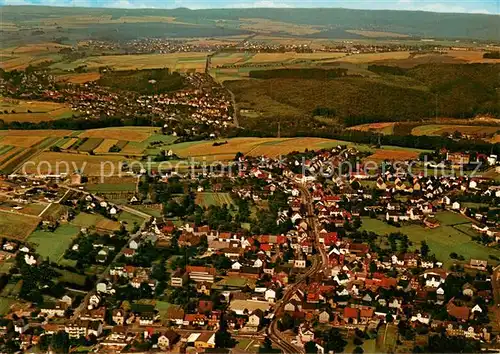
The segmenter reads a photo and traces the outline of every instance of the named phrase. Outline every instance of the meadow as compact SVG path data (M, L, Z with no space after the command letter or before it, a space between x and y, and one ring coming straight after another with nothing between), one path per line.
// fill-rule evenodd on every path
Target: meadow
M0 98L0 119L6 122L12 122L16 121L23 122L39 122L48 121L70 117L73 113L69 105L54 102L36 101L30 101L4 98Z
M116 221L108 219L103 216L99 214L93 214L81 212L71 221L71 224L77 226L81 228L91 228L95 227L96 229L105 230L110 232L115 231L120 229L120 223Z
M208 207L212 205L221 206L225 204L229 207L229 206L233 205L233 201L229 193L218 193L205 192L201 193L196 193L196 204L204 207Z
M463 232L468 229L466 226L470 225L471 221L459 214L450 212L441 212L436 214L436 219L440 222L440 226L434 229L426 228L419 224L405 224L401 227L392 226L381 220L363 217L361 230L371 231L383 236L391 233L400 232L407 235L413 243L413 248L418 249L422 241L426 241L430 248L431 252L435 254L437 259L447 266L451 265L456 262L449 257L450 253L454 252L465 257L465 261L469 262L470 258L487 260L492 262L488 257L490 254L500 258L500 250L481 245L471 239L472 233Z
M483 138L490 137L499 131L500 131L500 126L462 125L428 124L430 125L423 125L413 128L411 132L412 135L431 135L440 136L444 134L452 134L455 132L459 132L463 134Z
M54 262L58 262L63 256L68 247L71 245L72 241L78 234L80 230L78 227L66 224L67 225L61 225L53 232L38 230L34 232L28 237L27 241L35 246L37 252L44 259L48 258Z

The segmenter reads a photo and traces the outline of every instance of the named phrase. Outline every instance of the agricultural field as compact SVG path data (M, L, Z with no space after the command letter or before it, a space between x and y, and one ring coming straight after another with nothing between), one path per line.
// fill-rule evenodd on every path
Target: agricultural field
M71 174L77 169L88 176L109 176L121 174L121 163L127 160L120 156L94 156L83 154L73 154L45 151L40 154L32 158L25 162L25 169L26 173L31 174L37 173L46 174L64 173Z
M348 130L355 130L359 131L372 132L387 135L392 135L394 130L394 127L395 123L393 122L384 122L382 123L371 123L358 125L351 127L348 128Z
M147 139L158 130L158 128L150 127L113 127L111 128L105 128L88 130L82 133L77 137L82 138L91 138L112 139L129 141L136 142L141 142Z
M26 148L31 147L37 144L38 144L45 139L44 137L40 136L31 136L28 135L24 136L6 136L0 137L0 144L3 145L7 145ZM28 132L25 134L29 134Z
M204 141L180 143L169 146L175 154L183 158L191 157L201 159L205 158L209 161L218 159L223 160L232 160L238 151L246 155L257 156L266 155L270 157L274 157L294 151L303 151L306 149L319 149L332 147L344 142L329 139L315 138L233 138L227 140L227 144L217 146L213 146L214 141Z
M120 224L118 221L110 220L99 214L92 214L80 212L70 223L81 228L89 228L96 227L94 228L110 231L114 231L119 230Z
M98 69L99 67L108 66L116 70L136 70L162 68L168 68L173 71L185 71L190 70L203 71L205 67L205 59L208 53L201 53L193 52L189 53L149 54L120 55L96 56L79 59L70 63L55 63L50 67L54 69L70 70L82 65L86 65L89 70Z
M378 149L371 155L366 158L366 160L377 161L391 160L400 161L411 160L418 159L419 151L413 150L408 149L408 150L404 149L390 150L390 148L385 149Z
M426 241L430 248L431 252L435 254L438 260L443 262L447 266L452 265L455 261L450 258L449 254L454 252L465 257L467 263L471 258L488 260L489 255L500 257L500 250L481 245L472 240L470 234L464 232L467 226L471 224L470 220L459 214L450 212L442 212L436 214L436 219L440 222L440 226L434 229L429 229L417 224L408 224L398 227L392 226L381 220L368 218L362 218L362 230L372 231L380 235L386 235L393 232L400 232L407 235L414 244L413 248L419 248L422 241Z
M48 258L52 261L57 262L62 258L67 248L71 245L72 241L78 234L80 230L78 227L66 224L60 226L53 232L38 230L34 232L28 237L27 241L35 246L37 253L44 258Z
M101 75L97 72L89 72L87 73L78 73L61 75L57 76L57 80L61 82L66 82L76 84L82 84L99 80L99 79Z
M418 126L412 129L411 134L419 136L424 135L429 135L440 136L444 134L452 134L457 131L465 135L477 137L482 138L490 137L500 131L500 126L463 125L456 125L434 124L430 124L428 125L424 125Z
M105 193L128 192L135 192L136 188L136 183L101 183L97 184L87 184L85 187L89 192L94 193Z
M18 302L17 300L13 299L6 298L4 297L0 297L0 316L3 316L9 313L10 309L12 305Z
M12 238L13 239L23 240L27 238L37 227L40 221L40 218L17 213L4 211L0 211L0 237Z
M233 201L229 193L217 193L206 192L202 193L196 193L196 204L204 207L208 207L212 205L221 206L225 204L229 206L233 204Z
M36 122L49 121L69 117L73 114L70 106L63 104L54 102L34 101L19 100L15 99L0 98L0 119L6 122L11 122L15 121L24 122Z
M119 140L115 139L104 139L99 146L98 146L93 150L95 154L97 154L108 153L111 148L118 143Z
M76 149L80 152L85 152L89 153L91 152L101 144L104 140L105 139L99 138L89 138L87 139Z
M0 208L1 210L10 211L33 216L39 216L39 215L47 206L47 204L38 203L34 203L18 205L18 204L10 202L0 202ZM21 207L21 209L12 209L15 207Z

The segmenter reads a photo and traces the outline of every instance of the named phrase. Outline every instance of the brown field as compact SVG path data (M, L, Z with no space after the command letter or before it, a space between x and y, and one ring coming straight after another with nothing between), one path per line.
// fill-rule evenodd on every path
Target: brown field
M330 53L324 52L306 53L302 53L289 52L285 53L257 53L247 61L243 62L246 64L250 63L257 64L277 62L281 62L295 60L323 60L343 58L346 55L343 53Z
M344 57L335 61L339 61L357 64L365 64L387 59L393 60L396 59L407 59L410 57L410 53L406 51L399 52L375 53L366 53L350 55Z
M99 220L96 225L96 228L101 229L103 229L111 231L115 231L120 229L120 223L117 221L112 220L102 218L104 219Z
M401 161L414 159L418 158L419 154L420 153L416 151L400 150L378 149L374 154L370 155L367 159L377 161L382 161L387 159L390 160L397 160Z
M37 122L54 120L71 113L71 106L54 102L40 101L31 101L11 99L4 98L0 100L0 118L6 122L18 121L23 122Z
M144 152L145 148L142 146L133 142L129 142L122 148L121 153L126 155L128 154L132 155L137 154L141 154Z
M346 30L346 32L357 34L365 37L374 38L386 37L399 38L405 38L409 37L409 35L391 32L372 31L354 30Z
M117 143L118 143L119 140L115 139L105 139L97 148L93 150L95 154L102 153L108 153L111 147Z
M48 174L65 173L72 174L76 168L81 171L86 175L91 176L100 176L102 171L103 175L119 174L120 170L119 163L126 160L121 156L95 156L79 154L75 154L51 152L46 151L37 156L26 161L25 169L27 174Z
M148 127L114 127L112 128L105 128L88 130L79 135L80 138L95 138L110 139L123 140L137 142L141 142L148 138L153 133L158 130L158 128Z
M500 134L496 134L488 141L491 143L499 143L500 141Z
M26 239L36 228L40 222L40 218L12 212L0 211L0 237L4 237L22 240Z
M382 123L371 123L354 126L348 128L348 130L368 131L372 131L377 132L388 135L392 134L395 123L393 122L386 122Z
M71 135L74 132L71 130L29 130L29 135L31 136L54 137L63 137ZM24 130L0 130L0 136L26 136L28 131Z
M39 136L5 136L1 139L1 143L4 145L10 145L20 147L31 147L39 143L46 138Z
M88 73L82 73L63 75L57 77L58 82L59 81L66 82L77 84L83 84L88 82L95 81L99 80L100 76L101 75L97 72L90 72Z
M6 50L3 52L9 52L15 54L34 54L48 52L59 52L61 49L71 47L69 46L55 43L47 42L46 43L34 44L29 44L11 49Z
M30 55L21 55L18 57L3 61L0 61L0 68L1 68L7 71L16 70L23 70L30 65L36 66L43 63L48 61L52 63L52 58L48 57L34 57Z
M9 151L1 156L0 159L0 167L7 163L13 156L18 154L22 149L23 148L16 147L18 148L14 148Z

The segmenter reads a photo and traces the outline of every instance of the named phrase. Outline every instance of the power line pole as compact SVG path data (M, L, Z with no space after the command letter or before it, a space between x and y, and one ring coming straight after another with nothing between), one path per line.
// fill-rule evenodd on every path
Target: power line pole
M278 121L278 127L277 138L280 138L280 121Z

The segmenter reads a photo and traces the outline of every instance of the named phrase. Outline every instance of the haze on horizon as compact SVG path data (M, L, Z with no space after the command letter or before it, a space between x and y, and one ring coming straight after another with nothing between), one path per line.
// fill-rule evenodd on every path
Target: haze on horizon
M454 13L463 13L500 14L500 0L464 1L436 0L357 0L353 1L345 0L258 0L254 1L246 0L0 0L0 5L30 5L63 6L95 7L110 8L128 8L132 9L149 8L160 8L167 9L183 7L194 9L219 8L318 8L322 7L376 10L400 10L441 12Z

